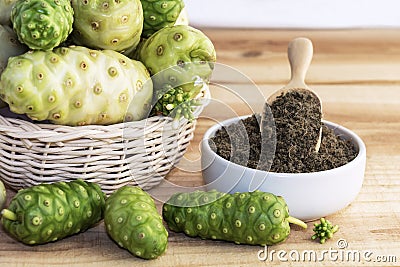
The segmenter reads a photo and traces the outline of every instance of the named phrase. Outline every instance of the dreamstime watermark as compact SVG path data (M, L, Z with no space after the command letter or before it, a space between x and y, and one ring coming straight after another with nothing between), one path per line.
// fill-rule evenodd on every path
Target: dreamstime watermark
M398 261L397 256L391 255L375 255L373 251L369 250L358 250L348 249L348 242L344 239L339 239L336 243L336 248L329 247L329 249L321 250L292 250L288 251L284 250L274 250L267 246L263 249L258 251L257 256L260 261L271 262L275 261L286 262L321 262L325 261L338 262L350 262L355 263L368 262L395 263Z

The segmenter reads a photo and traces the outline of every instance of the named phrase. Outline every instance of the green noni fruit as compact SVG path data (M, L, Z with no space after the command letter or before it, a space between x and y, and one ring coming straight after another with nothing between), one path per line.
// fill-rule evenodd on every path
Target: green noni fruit
M143 64L112 50L91 50L84 46L58 47L52 51L31 51L9 59L8 65L1 75L0 84L0 98L9 105L12 112L19 114L25 114L33 120L47 120L56 124L73 126L95 124L106 125L128 121L136 121L147 117L150 111L153 94L153 88L149 73Z
M154 87L154 103L161 101L164 94L169 94L170 89L182 90L192 99L196 97L204 87L210 80L216 59L216 53L212 42L204 33L199 30L187 25L166 26L159 30L152 35L141 44L136 54L139 60L144 63L151 75ZM171 114L176 120L182 117L193 118L192 112L193 108L192 103L186 102L187 108L184 113L180 107ZM176 102L175 99L169 99L168 102Z
M69 182L58 182L50 184L41 184L20 190L12 199L7 209L1 211L2 216L1 220L5 230L16 239L23 243L30 245L42 244L58 240L63 238L86 230L101 220L103 217L105 201L105 195L97 184L86 182L82 180L76 180Z
M45 50L50 50L57 46L67 39L73 28L74 13L71 4L69 0L18 0L12 8L11 17L13 28L21 42L24 43L32 49Z
M139 59L147 68L152 76L155 90L162 90L167 87L176 88L178 85L186 91L190 91L194 95L196 95L194 91L200 91L204 83L208 83L211 77L216 59L216 52L212 42L204 33L199 30L187 25L177 25L173 26L165 27L156 32L141 45L138 53Z
M229 194L218 192L214 190L207 192L198 191L187 193L175 193L163 206L163 217L172 231L178 232L182 232L191 237L200 237L206 239L222 240L234 242L238 244L265 245L272 245L286 240L290 232L290 228L289 223L294 223L306 228L307 226L304 222L289 216L287 205L282 197L269 193L259 191Z
M74 19L74 30L72 34L72 40L77 44L97 49L107 49L125 53L134 50L139 43L143 27L143 12L140 0L72 0L72 6L75 12Z
M162 219L156 208L154 201L149 194L144 191L139 187L126 185L115 191L110 195L106 201L106 205L104 221L107 233L119 246L126 249L134 255L144 259L153 259L163 254L167 246L168 233L163 224Z
M179 21L181 13L185 6L183 0L141 0L142 5L143 9L144 19L142 37L147 38L160 29L167 26L171 26L175 25L177 21Z

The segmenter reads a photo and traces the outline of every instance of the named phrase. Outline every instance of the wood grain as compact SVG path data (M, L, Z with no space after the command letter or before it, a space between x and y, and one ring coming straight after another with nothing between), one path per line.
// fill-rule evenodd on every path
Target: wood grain
M367 164L364 183L361 192L351 206L327 218L341 227L333 239L323 245L310 241L312 222L307 231L294 227L287 241L269 249L289 251L314 250L321 254L323 250L337 249L336 241L342 239L348 242L347 250L364 252L372 251L371 260L349 261L345 259L326 259L322 261L280 262L276 255L273 260L260 261L257 257L258 253L264 247L239 245L218 241L201 240L170 232L168 249L165 255L153 261L140 260L121 249L106 236L103 222L84 233L53 243L34 247L19 244L0 229L0 266L191 266L258 266L279 265L302 266L400 266L400 79L400 32L396 29L372 29L316 31L286 30L246 30L202 29L215 44L220 72L213 77L212 101L199 118L194 138L183 159L161 185L151 191L160 209L163 200L176 190L202 186L199 145L203 134L214 123L229 117L233 114L244 115L261 110L264 97L287 83L290 73L286 52L288 42L295 37L304 36L310 38L314 45L314 56L305 82L322 97L325 119L344 125L359 134L367 145ZM378 256L387 256L386 260L397 262L378 262ZM223 66L235 70L230 75ZM16 193L8 190L9 199Z

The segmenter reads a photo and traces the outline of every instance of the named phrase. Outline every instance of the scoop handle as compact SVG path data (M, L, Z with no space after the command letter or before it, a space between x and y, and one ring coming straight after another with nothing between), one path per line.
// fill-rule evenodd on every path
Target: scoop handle
M291 78L289 82L284 88L301 88L310 89L305 83L305 78L313 56L313 45L310 39L302 37L293 39L288 46L288 57L290 65L291 71Z

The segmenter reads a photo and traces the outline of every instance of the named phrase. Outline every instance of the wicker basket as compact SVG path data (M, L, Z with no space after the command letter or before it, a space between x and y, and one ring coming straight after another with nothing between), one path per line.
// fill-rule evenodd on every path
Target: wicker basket
M0 114L0 179L11 188L17 189L45 182L70 181L78 178L90 182L96 182L108 194L126 184L137 185L146 190L158 185L165 176L182 157L194 134L196 120L190 122L185 119L180 120L178 128L170 117L155 116L141 121L115 124L107 126L88 125L75 127L34 123L18 118L12 118L8 115ZM209 99L209 88L207 86L200 94L201 99ZM195 111L196 117L200 114L205 104L197 107Z

